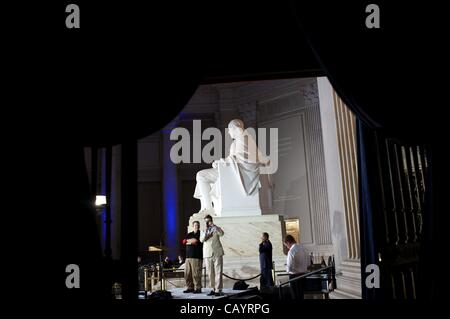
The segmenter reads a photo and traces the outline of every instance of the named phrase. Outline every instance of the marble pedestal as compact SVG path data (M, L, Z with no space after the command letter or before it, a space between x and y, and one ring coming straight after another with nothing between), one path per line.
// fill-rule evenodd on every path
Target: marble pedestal
M286 256L284 252L282 241L286 233L284 220L282 215L270 214L270 215L226 217L213 216L215 224L223 228L225 235L220 239L225 252L224 259L224 273L231 277L244 279L252 277L260 273L259 257L259 253L258 249L262 232L269 232L270 240L273 246L273 258L276 270L285 269ZM205 225L202 214L197 213L190 217L188 230L192 232L192 222L198 220L201 225L201 230L204 230ZM224 287L229 288L236 282L224 277ZM249 282L252 286L259 285L259 277L256 280Z

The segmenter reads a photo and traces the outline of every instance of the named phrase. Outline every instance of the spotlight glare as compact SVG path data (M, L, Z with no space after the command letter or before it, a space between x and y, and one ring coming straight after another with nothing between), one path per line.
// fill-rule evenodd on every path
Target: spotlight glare
M107 201L106 196L102 195L96 195L95 206L100 207L98 206L103 206L107 204Z

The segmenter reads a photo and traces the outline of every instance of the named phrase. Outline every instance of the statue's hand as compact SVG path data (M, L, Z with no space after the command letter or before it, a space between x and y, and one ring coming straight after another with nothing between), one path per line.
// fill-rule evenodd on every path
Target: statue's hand
M226 163L225 159L221 158L218 160L214 160L212 164L213 169L214 168L217 168L218 166L218 164L224 164Z

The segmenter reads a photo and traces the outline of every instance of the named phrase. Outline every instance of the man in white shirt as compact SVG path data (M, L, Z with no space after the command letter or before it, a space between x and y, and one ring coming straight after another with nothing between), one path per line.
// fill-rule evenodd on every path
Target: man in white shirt
M289 250L287 255L286 270L289 274L293 274L304 273L307 271L307 265L308 267L306 252L303 246L296 243L295 239L291 235L287 235L284 240L284 244Z
M297 277L303 273L306 273L308 264L307 259L306 251L303 246L296 243L295 239L291 235L287 235L283 243L289 250L287 255L286 270L289 274L289 279L293 279ZM303 284L303 279L299 279L290 283L291 293L293 299L304 299Z

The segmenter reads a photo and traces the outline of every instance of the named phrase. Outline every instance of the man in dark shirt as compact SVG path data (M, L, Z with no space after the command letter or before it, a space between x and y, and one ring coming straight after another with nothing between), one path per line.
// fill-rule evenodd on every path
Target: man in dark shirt
M201 293L201 276L202 272L203 252L203 246L200 240L200 224L198 221L194 221L193 224L194 231L189 233L183 241L186 246L185 274L186 285L187 289L183 293Z
M272 276L272 245L269 239L269 234L265 232L262 233L261 242L259 245L259 250L260 256L259 254L261 272L260 283L261 288L266 287L273 286L274 284Z

